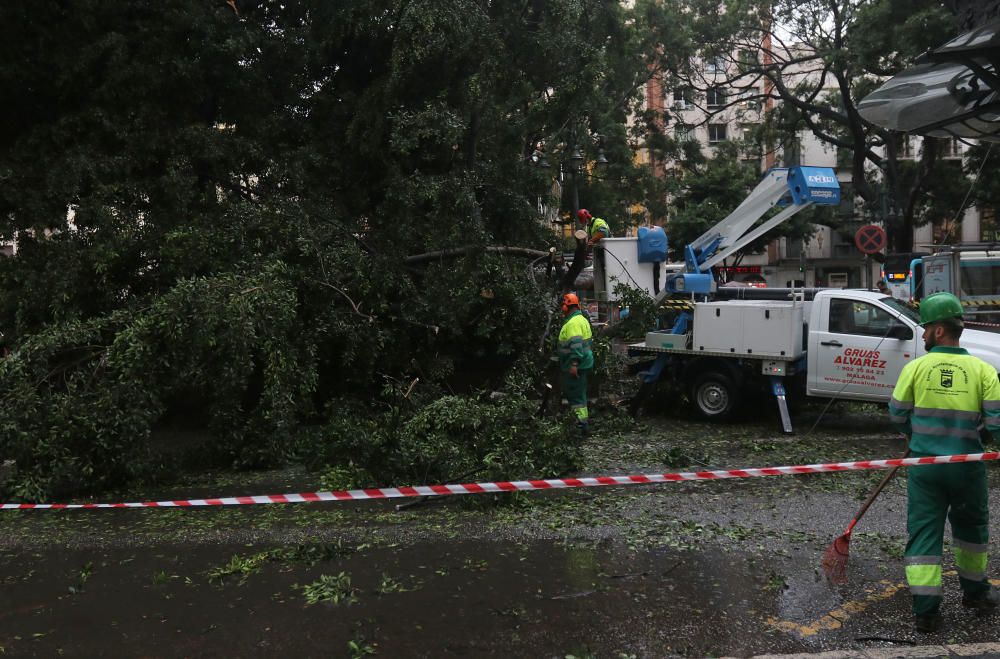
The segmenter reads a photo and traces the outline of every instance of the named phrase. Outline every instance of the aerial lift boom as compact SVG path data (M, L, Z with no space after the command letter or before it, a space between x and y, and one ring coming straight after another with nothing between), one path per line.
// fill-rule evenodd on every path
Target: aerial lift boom
M657 304L670 295L676 293L711 293L713 283L711 268L810 205L836 205L840 203L840 190L834 169L801 166L790 168L772 168L745 200L725 218L684 248L685 270L669 279L664 289L656 298ZM755 223L775 206L785 206L784 210L755 228Z
M770 170L745 200L725 218L684 248L685 269L667 280L665 288L655 299L656 306L670 294L686 293L705 295L712 293L715 284L711 268L810 205L836 205L840 203L840 188L834 169L801 166L790 168L777 168ZM644 373L643 384L633 405L637 406L647 388L659 378L671 359L669 353L659 355L649 370ZM784 385L781 377L771 377L771 387L778 404L784 430L791 433L791 423L787 408ZM677 317L669 335L687 335L693 319L693 313L684 310ZM753 226L775 206L784 206L781 211L758 226Z

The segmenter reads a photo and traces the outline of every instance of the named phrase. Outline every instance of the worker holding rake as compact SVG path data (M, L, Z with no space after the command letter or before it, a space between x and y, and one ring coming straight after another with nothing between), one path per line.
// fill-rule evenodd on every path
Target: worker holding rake
M958 298L948 292L930 295L920 304L920 317L927 354L907 364L901 373L889 404L890 421L909 438L913 457L976 453L983 451L978 428L981 421L995 439L1000 437L1000 385L995 369L958 346L963 329L963 308ZM926 465L909 468L907 476L908 498L907 525L909 537L905 552L905 572L913 600L916 631L933 632L941 628L943 534L946 517L952 526L954 559L963 593L962 604L982 616L996 610L1000 598L990 585L986 573L988 550L988 490L985 463L979 462Z

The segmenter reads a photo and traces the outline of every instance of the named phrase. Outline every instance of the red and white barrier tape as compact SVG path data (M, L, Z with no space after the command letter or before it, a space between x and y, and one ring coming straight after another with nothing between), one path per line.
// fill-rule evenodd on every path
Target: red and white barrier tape
M381 499L490 493L623 485L633 485L688 481L711 480L879 469L903 466L1000 460L1000 451L986 453L860 461L836 463L710 471L517 481L509 481L336 491L179 500L115 503L55 504L11 503L0 504L1 510L68 509L188 507L193 507Z

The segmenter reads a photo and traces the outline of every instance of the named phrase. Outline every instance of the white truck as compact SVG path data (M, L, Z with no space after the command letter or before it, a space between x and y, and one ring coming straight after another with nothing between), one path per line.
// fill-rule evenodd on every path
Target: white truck
M876 291L841 289L815 290L812 301L734 300L694 303L692 330L681 335L667 331L649 331L644 342L629 346L630 355L657 357L645 377L647 384L667 375L684 388L696 410L707 419L724 419L730 416L748 390L770 388L777 398L785 432L792 432L785 402L785 382L800 395L875 402L887 402L904 364L925 353L917 312L902 302ZM962 336L961 345L1000 371L1000 334L966 329Z
M717 288L710 269L810 204L839 204L839 182L830 168L799 167L770 170L750 195L732 213L684 248L685 271L671 275L655 302L681 308L669 329L648 332L645 342L629 346L630 355L651 357L632 411L636 412L647 387L666 375L682 386L700 414L713 420L731 416L743 394L756 385L769 385L776 398L785 432L792 432L786 401L786 381L806 395L876 402L887 402L903 365L925 352L917 313L897 299L875 291L832 289L785 291L746 289L736 294L746 299L718 300L727 291ZM961 345L1000 370L1000 334L966 329ZM778 295L788 299L758 299Z

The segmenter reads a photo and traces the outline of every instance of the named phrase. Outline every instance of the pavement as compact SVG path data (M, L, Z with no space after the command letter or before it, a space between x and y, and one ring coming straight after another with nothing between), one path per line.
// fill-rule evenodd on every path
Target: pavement
M816 653L774 654L755 655L752 659L894 659L952 657L981 658L1000 657L1000 643L977 643L972 644L927 645L908 648L876 649L860 651L831 651Z
M819 559L884 472L872 471L528 493L499 499L491 495L441 498L398 513L390 500L253 506L224 509L152 509L10 512L0 515L0 654L14 656L122 656L379 656L700 657L711 656L874 657L999 656L996 625L1000 617L976 619L960 607L956 576L945 576L945 631L920 637L913 630L901 559L905 538L905 478L893 480L853 533L847 586L831 586L819 571ZM898 456L902 451L880 405L807 409L794 419L800 434L783 436L770 404L729 425L707 425L669 406L640 424L599 409L579 476L789 465ZM106 495L101 500L150 500L237 496L320 489L310 473L288 469L280 472L205 474L159 488ZM991 494L1000 494L999 469L991 464ZM994 514L993 536L1000 534Z

